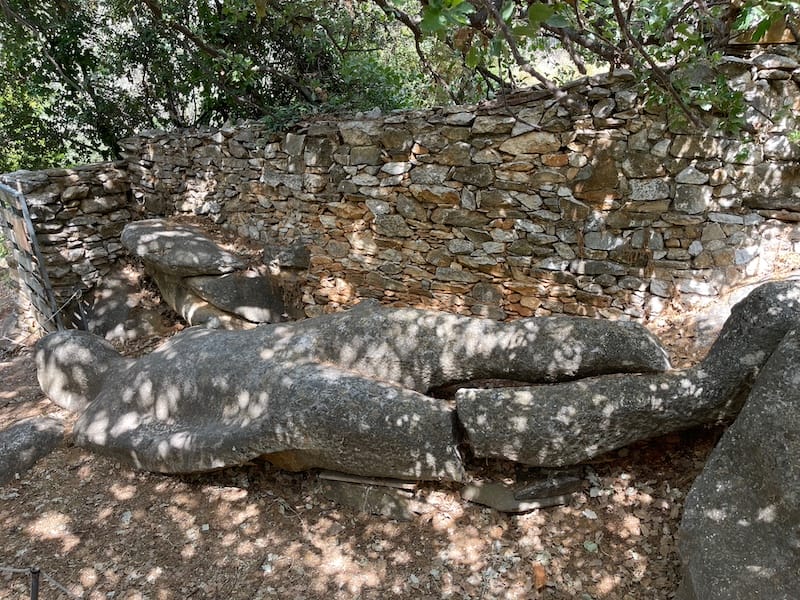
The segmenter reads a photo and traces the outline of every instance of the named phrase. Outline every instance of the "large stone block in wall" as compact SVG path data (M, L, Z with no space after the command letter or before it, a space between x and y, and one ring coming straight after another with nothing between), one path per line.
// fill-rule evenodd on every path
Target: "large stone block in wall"
M500 145L500 150L509 154L515 155L528 154L540 154L554 152L561 148L561 141L559 137L553 133L538 131L533 131L508 139Z
M677 184L675 194L674 207L676 211L692 214L697 214L705 212L708 208L711 202L713 189L712 186L684 184Z
M365 146L372 145L379 140L383 132L383 125L381 121L377 120L358 120L356 121L344 121L339 124L338 128L344 144L354 146Z

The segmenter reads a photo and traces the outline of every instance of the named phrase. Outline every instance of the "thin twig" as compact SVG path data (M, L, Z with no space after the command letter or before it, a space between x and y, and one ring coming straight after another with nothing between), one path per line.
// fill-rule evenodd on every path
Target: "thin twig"
M503 38L506 42L517 65L523 70L539 81L543 86L554 94L558 98L564 94L555 84L533 67L533 65L523 57L515 40L512 33L495 6L492 2L485 0L480 0L482 5L489 13L496 24Z
M647 62L656 78L675 101L678 105L683 113L687 116L694 126L702 128L703 124L691 110L676 89L667 75L648 53L640 41L631 33L618 0L612 0L612 4L615 17L622 33L634 47L642 58Z

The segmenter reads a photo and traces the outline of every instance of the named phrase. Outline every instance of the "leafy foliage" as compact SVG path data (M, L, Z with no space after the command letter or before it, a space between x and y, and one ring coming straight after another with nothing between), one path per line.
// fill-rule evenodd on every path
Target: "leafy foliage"
M610 69L627 68L633 70L651 102L666 105L698 128L709 122L708 116L721 117L723 127L733 129L740 125L743 106L741 95L734 92L723 78L715 76L702 81L695 80L699 65L712 69L719 63L722 51L732 35L746 31L757 41L778 21L785 18L788 26L793 27L800 3L754 0L738 2L682 0L555 0L427 0L419 3L421 33L446 41L461 52L467 66L493 75L492 83L501 88L531 81L555 90L555 85L535 64L536 52L556 44L571 58L578 73L586 73L588 67L606 64Z
M264 119L277 124L321 108L393 108L423 101L425 81L414 55L406 51L408 34L370 2L358 11L349 0L301 0L289 3L267 0L46 0L36 4L21 0L0 0L0 71L8 84L1 99L0 136L5 140L1 168L26 168L115 155L117 140L139 129L219 124L240 119Z
M605 67L633 69L647 97L697 128L716 119L729 129L741 125L742 99L713 70L730 35L745 32L757 39L785 17L793 28L800 2L769 0L722 1L672 0L296 0L44 0L0 0L0 167L0 171L51 166L115 156L117 140L140 129L220 124L241 119L262 119L278 127L314 111L422 106L447 102L469 102L522 85L538 84L555 90L558 73L542 72L538 58L558 51L573 67L558 66L565 78ZM710 71L712 76L698 81L697 73Z

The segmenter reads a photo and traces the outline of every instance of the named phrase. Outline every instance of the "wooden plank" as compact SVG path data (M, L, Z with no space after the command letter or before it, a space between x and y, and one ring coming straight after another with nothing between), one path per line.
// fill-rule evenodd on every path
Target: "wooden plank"
M754 40L755 28L742 32L731 39L729 45L746 45L769 44L789 44L797 42L791 30L787 27L786 18L784 17L773 22L767 32L758 40Z

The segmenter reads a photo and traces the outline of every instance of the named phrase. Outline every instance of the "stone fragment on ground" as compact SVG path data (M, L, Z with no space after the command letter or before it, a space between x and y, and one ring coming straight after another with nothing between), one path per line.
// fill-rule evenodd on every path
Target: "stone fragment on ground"
M430 510L416 495L417 487L415 483L383 479L350 477L332 472L323 472L318 475L319 490L327 499L336 503L356 510L360 512L402 521L407 521Z
M577 464L630 443L705 423L729 420L737 415L753 381L785 334L800 321L800 280L763 284L736 305L705 360L692 368L661 373L628 375L614 374L561 383L511 388L463 389L456 393L457 412L476 457L503 458L530 465L554 467Z
M181 276L223 274L244 268L244 263L236 256L222 249L210 238L195 227L173 223L163 219L150 219L130 223L125 226L121 235L121 242L131 254L143 260L149 267Z
M660 370L668 366L665 350L641 325L576 318L536 318L503 323L433 311L387 308L366 302L349 311L298 322L258 327L248 331L215 331L192 328L181 332L152 353L135 360L125 360L99 338L71 330L46 336L36 350L41 387L56 404L81 412L74 428L76 442L141 468L163 472L194 472L240 464L264 454L289 469L323 468L367 476L461 480L464 474L453 407L446 401L425 395L428 390L455 382L496 378L529 381L549 381L604 372Z
M487 506L501 512L512 513L521 513L543 508L567 504L572 500L572 494L561 494L524 500L517 497L518 489L513 486L498 482L475 482L464 486L461 491L462 498L471 502Z
M679 548L683 563L683 581L677 596L678 600L787 600L800 598L800 442L800 329L795 329L787 334L764 366L740 414L721 439L687 497L679 534Z
M209 237L197 228L173 223L163 219L152 219L126 224L121 237L123 245L135 256L141 258L157 285L165 302L191 325L202 325L213 328L240 329L249 327L251 323L272 323L285 320L286 311L280 286L266 268L245 270L246 266L240 258L221 248ZM291 255L282 259L290 261Z
M36 417L21 421L0 432L0 485L7 483L28 470L41 458L53 451L63 441L64 427L62 420L52 417Z

